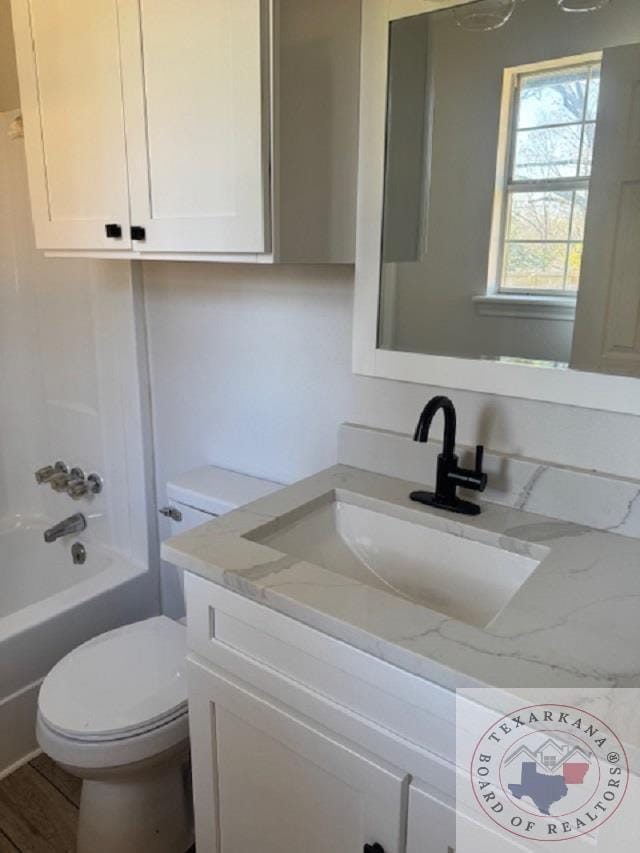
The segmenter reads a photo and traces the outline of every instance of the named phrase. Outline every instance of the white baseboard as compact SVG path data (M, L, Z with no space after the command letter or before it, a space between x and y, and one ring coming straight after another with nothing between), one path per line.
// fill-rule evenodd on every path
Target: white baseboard
M40 755L43 751L41 749L37 748L7 767L0 771L0 781L10 775L21 767Z

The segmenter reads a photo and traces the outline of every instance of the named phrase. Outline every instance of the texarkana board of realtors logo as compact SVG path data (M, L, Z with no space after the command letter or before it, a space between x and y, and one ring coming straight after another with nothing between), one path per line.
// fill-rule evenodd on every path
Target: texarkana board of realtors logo
M529 840L543 842L564 841L591 833L614 815L625 795L628 782L627 756L619 739L606 723L586 711L566 705L542 704L519 709L501 718L484 733L473 754L470 771L474 795L485 814L496 824L506 831Z

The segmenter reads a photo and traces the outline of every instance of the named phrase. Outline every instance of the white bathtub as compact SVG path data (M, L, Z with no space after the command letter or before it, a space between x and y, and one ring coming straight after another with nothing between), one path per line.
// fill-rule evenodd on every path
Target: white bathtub
M0 778L36 750L34 729L37 695L40 683L53 664L78 644L103 631L152 615L153 579L144 566L137 565L97 545L85 536L71 536L50 545L44 542L43 533L50 522L41 518L12 517L0 520ZM71 558L71 543L79 540L86 546L87 558L84 565L74 565Z

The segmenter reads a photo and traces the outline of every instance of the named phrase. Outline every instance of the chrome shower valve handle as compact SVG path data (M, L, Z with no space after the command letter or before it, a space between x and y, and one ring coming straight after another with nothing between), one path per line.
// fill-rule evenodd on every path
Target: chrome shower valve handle
M102 478L96 473L85 475L84 471L78 467L69 468L65 462L58 460L55 464L45 466L37 470L34 474L36 481L39 485L49 484L53 490L59 493L65 492L75 500L87 496L99 494L103 488Z
M87 476L86 480L88 485L88 489L91 494L101 494L103 487L103 480L97 473L92 473Z
M81 479L72 479L68 484L66 490L70 497L77 499L85 495L89 492L89 488L85 479Z
M46 483L53 477L56 472L54 466L49 465L41 468L36 471L34 475L36 482L40 485Z
M54 465L48 465L38 469L35 473L36 482L40 485L48 483L58 474L66 474L69 470L67 464L61 461L57 461Z
M71 498L76 499L86 496L98 494L102 491L102 480L100 476L94 473L85 476L84 472L79 467L71 470L71 478L65 489Z
M60 472L51 477L49 481L52 489L57 492L63 492L66 490L69 483L71 479L70 473Z

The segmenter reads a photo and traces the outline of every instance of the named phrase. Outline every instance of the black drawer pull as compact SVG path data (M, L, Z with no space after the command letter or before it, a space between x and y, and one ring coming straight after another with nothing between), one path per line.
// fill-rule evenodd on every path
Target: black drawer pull
M119 224L111 223L105 225L105 233L108 238L115 238L117 239L122 237L122 228Z
M364 853L385 853L384 849L379 843L374 843L373 845L365 844L364 849Z
M146 231L144 227L140 226L131 226L130 233L132 240L143 241L146 239Z

